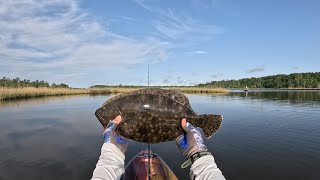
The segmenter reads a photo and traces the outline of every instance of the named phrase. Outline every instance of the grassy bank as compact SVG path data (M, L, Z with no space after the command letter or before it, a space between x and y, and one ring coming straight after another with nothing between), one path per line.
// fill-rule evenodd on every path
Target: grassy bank
M177 90L183 93L192 93L190 94L197 93L227 93L227 91L226 89L218 88L207 88L189 87L165 87L162 89L172 89ZM91 88L93 89L89 89L89 93L92 94L100 94L117 93L125 93L133 90L140 89L138 88Z
M138 88L90 88L89 90L88 88L88 93L91 94L95 95L96 93L96 95L101 94L111 94L122 93L131 92L129 91L140 89Z
M16 99L27 98L37 97L52 96L69 95L84 94L88 94L88 90L84 89L78 89L58 88L39 88L29 87L27 88L0 88L0 100Z
M172 87L168 88L163 88L166 89L172 89L177 90L183 93L199 94L204 93L208 94L211 93L225 93L229 92L225 89L221 88L207 88L191 87Z
M85 94L91 94L96 95L100 94L125 93L134 90L139 89L137 88L101 88L81 89L59 88L39 88L30 87L26 88L0 88L0 100L18 99L27 98L37 97L52 96L70 95ZM224 89L219 88L215 89L209 88L185 87L169 87L171 88L166 87L165 89L173 89L178 90L183 93L226 93L228 92Z

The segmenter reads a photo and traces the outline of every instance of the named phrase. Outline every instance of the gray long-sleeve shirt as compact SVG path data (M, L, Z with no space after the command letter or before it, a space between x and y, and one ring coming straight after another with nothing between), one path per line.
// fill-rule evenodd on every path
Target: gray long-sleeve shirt
M123 153L113 144L109 143L104 143L101 150L101 154L95 169L93 173L92 180L105 180L120 179L121 175L125 172L124 167L124 161L125 157ZM212 155L208 155L203 157L202 157L195 161L192 165L190 171L190 178L197 180L208 180L206 179L215 180L225 180L225 179L220 170L217 166Z

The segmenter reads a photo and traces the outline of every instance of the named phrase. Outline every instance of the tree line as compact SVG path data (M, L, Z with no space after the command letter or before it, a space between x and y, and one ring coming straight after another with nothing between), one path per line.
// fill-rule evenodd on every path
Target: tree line
M35 81L31 81L28 79L21 80L21 79L17 77L17 78L12 79L4 77L1 79L0 80L0 87L18 88L30 87L34 87L38 88L42 87L53 88L69 88L69 86L67 84L63 83L58 84L54 83L50 85L48 82L41 80L42 81L37 80Z
M199 87L225 88L245 88L246 86L249 88L320 88L320 72L310 72L306 73L293 73L288 75L282 74L275 75L256 78L254 77L248 78L244 78L237 80L231 80L213 81L196 85ZM71 88L67 84L63 83L58 84L54 83L50 85L48 82L41 80L31 81L27 79L20 80L22 79L18 78L19 77L12 79L4 77L0 81L0 87L20 88L27 87L33 87L40 88L38 87L57 88ZM146 86L123 85L114 85L113 86L107 85L95 85L89 88L98 88L115 87L130 88L137 87L141 88Z
M196 85L202 87L210 87L233 88L245 88L246 86L249 88L320 88L320 72L309 72L307 73L293 73L288 75L282 74L275 75L256 78L255 77L239 79L240 80L231 80L213 81L201 84Z

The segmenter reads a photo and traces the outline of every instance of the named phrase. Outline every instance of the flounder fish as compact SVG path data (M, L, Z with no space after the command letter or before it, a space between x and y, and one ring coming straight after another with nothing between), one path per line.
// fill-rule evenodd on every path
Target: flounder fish
M95 113L96 116L104 127L119 114L122 116L122 121L119 125L116 130L121 135L135 141L147 143L156 143L174 140L175 138L184 133L180 123L182 118L186 118L188 122L189 122L195 126L202 128L204 134L206 138L210 138L220 127L222 122L223 116L214 114L205 114L199 115L192 110L188 98L183 94L175 90L168 90L157 88L148 88L146 89L141 89L118 95L106 101L101 108L97 109Z

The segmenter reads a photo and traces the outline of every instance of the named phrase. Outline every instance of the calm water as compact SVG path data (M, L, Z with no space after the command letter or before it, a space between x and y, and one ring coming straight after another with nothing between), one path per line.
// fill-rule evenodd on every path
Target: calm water
M297 92L293 91L265 92L258 91L256 92L233 92L228 95L219 96L209 95L188 95L190 102L195 111L199 113L218 113L224 115L224 122L218 133L212 138L204 141L213 154L218 165L227 179L246 180L268 179L312 180L320 180L320 91L303 91ZM89 179L100 154L100 150L102 143L102 128L93 113L109 96L71 96L65 97L50 98L0 103L0 180L9 179L30 179L34 180L41 179ZM180 164L185 160L173 141L156 145L152 145L152 149L162 157L180 179L188 179L189 170L180 170ZM146 147L146 145L131 141L126 156L126 163L137 153Z

